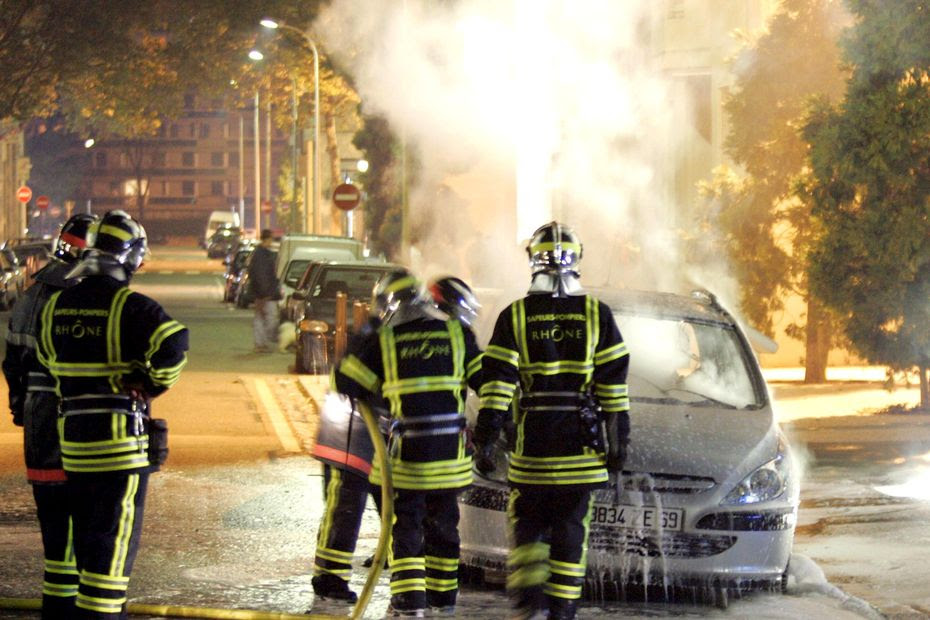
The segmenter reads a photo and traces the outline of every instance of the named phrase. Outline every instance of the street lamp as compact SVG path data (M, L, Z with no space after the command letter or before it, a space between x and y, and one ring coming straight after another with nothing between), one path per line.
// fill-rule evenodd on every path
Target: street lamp
M318 222L321 218L320 209L320 192L321 188L320 177L319 146L319 128L320 106L319 95L320 91L319 84L319 57L317 48L313 40L302 30L270 18L266 18L259 21L264 28L289 30L298 34L308 43L312 51L314 63L314 130L313 151L312 155L313 161L313 199L312 203L313 213L313 232L317 233L319 229Z

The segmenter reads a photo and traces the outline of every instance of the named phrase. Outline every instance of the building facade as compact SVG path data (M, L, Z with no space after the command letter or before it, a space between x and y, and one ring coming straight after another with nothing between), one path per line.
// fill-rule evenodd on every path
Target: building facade
M0 121L0 242L25 236L28 205L17 200L17 189L26 184L29 177L30 163L24 149L24 135L21 124L11 121Z

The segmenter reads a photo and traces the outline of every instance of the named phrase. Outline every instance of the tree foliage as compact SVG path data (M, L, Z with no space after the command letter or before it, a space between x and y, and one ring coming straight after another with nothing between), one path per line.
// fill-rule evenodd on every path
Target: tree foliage
M365 203L366 215L366 232L369 236L370 245L377 252L382 252L388 256L396 256L400 248L402 223L402 172L399 157L400 144L385 118L377 116L364 117L364 126L354 139L354 145L364 153L370 165L368 172L363 175L362 180L368 196Z
M769 23L767 32L743 49L733 62L738 77L724 105L731 126L725 140L725 152L741 168L742 174L720 169L703 189L710 198L711 214L722 230L727 254L741 288L741 309L754 325L772 336L774 314L782 308L785 294L793 291L807 298L808 249L813 233L810 215L810 200L795 191L795 183L806 171L808 150L800 131L807 104L813 95L839 100L843 93L845 75L840 66L839 33L845 20L839 0L785 0ZM804 328L795 325L791 332L796 337L804 336ZM821 325L821 318L809 316L808 325ZM817 354L825 361L826 348Z
M890 3L854 1L848 3L858 19L844 42L845 56L854 68L845 100L839 106L820 101L814 108L804 130L812 145L813 176L810 191L815 200L814 213L824 228L812 251L811 287L842 316L845 333L855 349L872 362L899 368L927 365L930 352L930 89L930 11L924 1L901 0Z

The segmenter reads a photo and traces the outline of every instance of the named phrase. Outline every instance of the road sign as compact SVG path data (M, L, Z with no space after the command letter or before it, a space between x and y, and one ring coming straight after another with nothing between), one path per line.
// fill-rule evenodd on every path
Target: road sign
M338 208L345 211L349 211L357 207L360 201L360 191L356 185L345 183L337 186L334 191L333 196L333 202Z
M35 204L36 208L40 210L44 210L48 208L50 204L50 200L48 196L45 195L41 195L36 198Z
M49 215L52 217L58 217L62 215L62 211L61 207L56 206L52 206L48 211Z
M31 200L32 196L32 191L29 187L24 185L19 188L16 193L17 200L23 203L27 203Z
M271 201L267 200L263 200L261 204L261 212L264 213L271 213L272 211L272 205Z

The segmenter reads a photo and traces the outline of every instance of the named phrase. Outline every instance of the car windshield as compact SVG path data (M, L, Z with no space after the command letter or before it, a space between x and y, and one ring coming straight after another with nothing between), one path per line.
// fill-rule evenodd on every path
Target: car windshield
M725 324L684 318L652 317L615 313L617 324L630 351L630 366L628 378L631 400L693 406L712 406L739 409L754 409L764 405L763 397L757 389L748 364L750 354L745 348L735 329Z
M310 260L292 260L288 265L283 279L285 284L293 288L296 287L298 281L304 273L311 262Z
M384 269L332 268L324 271L314 286L312 296L334 297L337 290L346 292L350 299L370 299L375 283L386 273Z

